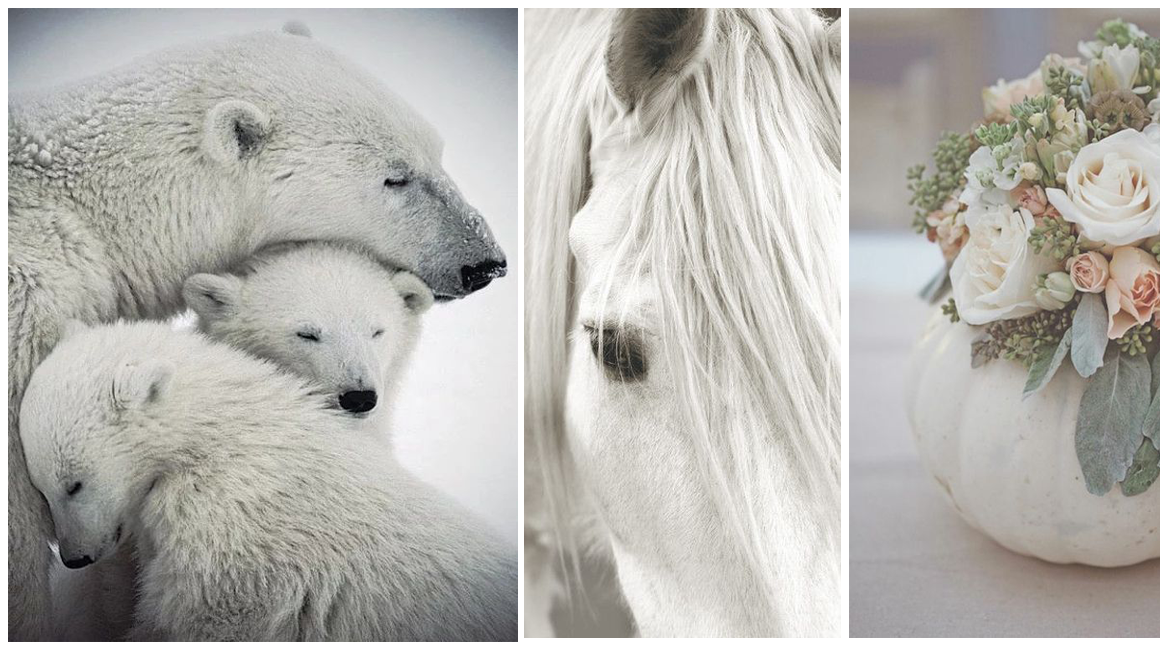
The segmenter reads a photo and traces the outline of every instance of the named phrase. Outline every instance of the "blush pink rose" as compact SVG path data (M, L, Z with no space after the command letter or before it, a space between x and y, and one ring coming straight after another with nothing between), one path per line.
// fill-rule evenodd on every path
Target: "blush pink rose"
M1107 258L1099 252L1090 251L1083 253L1068 260L1066 267L1069 273L1072 283L1078 291L1090 293L1098 293L1104 290L1108 282L1110 270Z
M1130 327L1145 323L1153 317L1160 302L1160 265L1155 256L1137 247L1121 247L1114 250L1109 267L1109 278L1105 293L1109 316L1108 335L1110 339L1119 339Z
M1022 183L1014 189L1012 193L1018 205L1029 212L1035 217L1040 217L1044 216L1050 204L1047 199L1045 191L1041 186L1028 183Z

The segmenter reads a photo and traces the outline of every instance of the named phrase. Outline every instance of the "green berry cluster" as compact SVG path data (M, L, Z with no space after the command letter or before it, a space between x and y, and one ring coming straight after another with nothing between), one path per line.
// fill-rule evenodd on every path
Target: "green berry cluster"
M1072 225L1059 216L1046 216L1032 229L1028 239L1030 245L1037 254L1046 254L1060 262L1083 252L1078 237Z
M1130 356L1134 356L1146 354L1149 346L1154 341L1154 334L1156 330L1151 323L1144 323L1133 327L1126 332L1121 338L1115 341L1120 346L1121 352Z
M913 227L918 233L926 232L926 216L931 212L940 208L955 190L959 189L965 182L964 174L972 151L970 136L955 132L944 132L940 137L932 156L934 163L934 172L927 177L926 166L921 164L911 167L907 172L908 188L913 194L908 204L916 207Z
M1002 358L1019 362L1028 367L1045 349L1049 349L1057 345L1066 331L1072 326L1076 305L1074 301L1059 311L1043 311L1018 319L1002 320L986 325L984 329L985 335L972 345L972 356L980 356L985 360L992 360Z

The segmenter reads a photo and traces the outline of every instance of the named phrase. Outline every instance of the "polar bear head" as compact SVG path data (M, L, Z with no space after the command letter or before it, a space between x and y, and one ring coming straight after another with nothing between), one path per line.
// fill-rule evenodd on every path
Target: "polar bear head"
M425 281L439 300L465 296L506 273L506 259L481 215L466 202L441 165L443 143L430 124L376 79L313 40L300 26L289 26L284 33L263 33L217 42L205 55L203 81L187 97L196 108L192 120L202 157L224 177L234 179L244 202L241 209L258 219L250 235L254 249L289 242L323 241L359 245L383 264L411 271Z
M162 469L160 457L149 451L151 436L134 434L145 429L168 388L175 366L161 360L147 358L138 350L119 348L106 330L131 326L122 324L95 330L73 322L61 341L33 373L22 403L19 429L32 484L44 495L51 512L62 562L68 568L81 568L111 554L133 523L136 512ZM150 323L138 325L143 331L160 327ZM164 326L159 332L171 334Z
M387 270L371 259L351 249L315 244L276 250L250 261L241 275L194 275L184 283L185 302L197 313L201 330L208 336L274 362L322 387L332 407L360 416L389 409L397 383L418 340L422 315L434 301L430 289L411 272Z

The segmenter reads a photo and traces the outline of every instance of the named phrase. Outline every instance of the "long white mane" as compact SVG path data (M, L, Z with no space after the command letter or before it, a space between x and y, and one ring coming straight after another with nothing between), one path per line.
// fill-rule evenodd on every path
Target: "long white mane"
M803 557L774 557L782 547L810 548L811 557L833 555L832 575L816 575L820 587L836 586L840 569L840 295L839 283L840 153L840 73L822 20L808 10L719 10L704 58L664 100L622 116L609 90L601 60L610 25L607 13L537 12L545 23L528 27L525 203L526 207L525 434L529 460L527 518L531 524L553 525L571 549L570 481L563 420L568 335L575 292L567 232L589 189L588 153L611 132L650 133L630 225L617 253L629 273L617 282L652 281L657 294L658 333L675 380L674 406L684 410L706 480L731 534L758 577L771 607L783 611L800 608L783 600L782 566ZM552 521L535 519L545 509ZM539 485L547 501L537 501Z

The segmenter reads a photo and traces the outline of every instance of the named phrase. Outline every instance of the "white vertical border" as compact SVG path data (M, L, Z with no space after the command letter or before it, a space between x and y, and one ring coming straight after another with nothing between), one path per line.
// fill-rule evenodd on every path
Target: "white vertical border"
M850 466L849 462L850 434L849 406L850 402L850 302L849 247L850 223L849 122L850 118L849 101L849 42L850 8L846 7L842 9L841 22L842 53L841 62L841 132L841 159L842 181L841 217L845 222L846 228L840 228L840 257L842 283L841 287L842 333L841 448L842 484L841 513L841 547L842 567L840 583L842 620L840 628L846 638L850 636L849 625L849 579L850 553L849 524Z
M517 519L520 532L518 539L518 642L524 642L525 615L524 546L523 536L524 524L524 470L525 465L524 432L524 370L525 366L524 353L525 275L524 270L527 259L525 242L524 173L524 58L525 54L524 37L524 7L518 7L517 53L518 83L517 119L518 201L517 221L519 270L517 294L518 323L517 342L517 384L518 405L517 409L518 469L518 498Z

